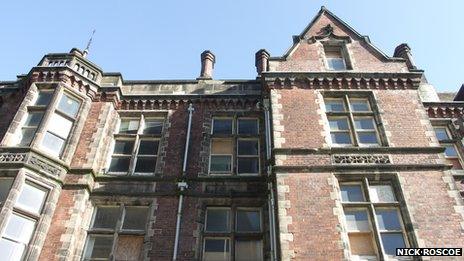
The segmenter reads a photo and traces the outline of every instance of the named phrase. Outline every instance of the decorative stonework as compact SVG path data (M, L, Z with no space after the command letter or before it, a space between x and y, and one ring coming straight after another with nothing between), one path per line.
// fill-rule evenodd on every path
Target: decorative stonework
M1 154L0 155L0 163L15 163L24 162L27 154L25 153L3 153Z
M392 163L390 158L389 155L362 155L356 154L358 155L332 155L332 162L335 164L390 164Z
M58 168L35 156L33 154L29 159L27 163L28 163L41 170L54 176L59 176L61 172L62 171Z
M37 169L40 171L43 171L54 176L58 177L61 173L61 169L51 164L45 160L40 158L37 156L32 154L24 153L0 153L0 163L21 163L28 164Z

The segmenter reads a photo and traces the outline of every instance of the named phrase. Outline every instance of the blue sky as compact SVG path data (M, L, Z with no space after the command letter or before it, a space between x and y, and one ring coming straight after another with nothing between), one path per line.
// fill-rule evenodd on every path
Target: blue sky
M89 58L105 71L120 71L125 79L193 79L200 74L200 52L210 48L216 55L214 79L255 79L254 53L264 47L274 56L281 56L291 44L291 36L301 32L323 5L345 21L362 34L370 36L372 42L390 56L398 44L405 42L409 44L418 67L425 70L427 78L440 91L456 91L464 81L464 52L462 48L464 41L462 14L464 7L464 1L418 1L406 0L372 1L262 0L230 0L112 1L23 1L17 0L0 2L0 20L0 80L14 80L17 74L27 73L31 67L37 64L44 54L52 52L67 52L73 47L84 48L92 30L96 31Z

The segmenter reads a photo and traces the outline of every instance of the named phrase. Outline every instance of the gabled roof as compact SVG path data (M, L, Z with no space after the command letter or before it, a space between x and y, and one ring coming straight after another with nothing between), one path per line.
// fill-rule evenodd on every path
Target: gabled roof
M304 29L299 35L293 36L293 45L287 50L283 56L279 57L270 57L271 60L277 60L286 59L292 52L299 43L301 39L303 39L308 32L317 22L324 14L330 17L336 21L346 29L356 36L359 40L363 41L375 52L381 57L386 60L395 61L404 61L404 59L396 57L391 57L386 54L374 45L371 42L368 36L362 35L341 19L331 12L323 5L318 13Z

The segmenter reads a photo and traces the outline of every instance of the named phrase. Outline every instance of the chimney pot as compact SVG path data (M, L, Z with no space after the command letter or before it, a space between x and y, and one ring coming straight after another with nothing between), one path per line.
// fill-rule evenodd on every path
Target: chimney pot
M406 63L409 69L417 69L417 68L414 62L411 52L411 48L406 43L402 43L395 48L394 55L392 56L406 59Z
M201 71L199 79L212 79L212 77L215 61L215 56L211 51L207 50L201 53Z
M264 49L262 49L255 53L255 64L258 75L261 75L261 73L267 71L268 69L268 61L270 56L268 52Z

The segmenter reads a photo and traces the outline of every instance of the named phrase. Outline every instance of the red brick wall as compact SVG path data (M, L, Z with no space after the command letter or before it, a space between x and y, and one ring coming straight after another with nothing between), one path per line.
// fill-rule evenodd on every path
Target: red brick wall
M338 228L339 224L338 217L334 215L335 200L331 199L330 195L333 191L332 187L329 183L332 173L291 173L286 177L277 179L284 179L283 183L289 187L289 192L285 194L285 199L290 201L290 208L287 209L287 216L292 217L292 222L288 227L288 231L293 234L293 242L290 242L290 249L295 250L295 256L293 260L339 260L343 259L343 251L340 246L341 236Z
M80 136L71 164L72 167L81 167L88 161L87 154L90 152L92 143L95 141L93 136L97 129L100 114L104 104L104 102L92 102L90 110L88 115L85 121L85 124Z
M321 118L317 111L319 110L319 106L316 102L316 94L314 90L294 88L295 89L288 89L276 90L277 93L281 95L279 101L282 106L281 113L284 117L280 124L285 127L281 137L285 138L285 142L282 147L295 148L321 148L325 140L321 133L324 129L320 123Z
M405 193L406 202L410 209L411 215L418 231L419 239L424 241L424 247L460 247L464 246L464 236L461 224L463 220L462 216L455 212L456 200L448 194L448 185L443 181L443 172L431 171L423 171L421 172L401 172L400 175L404 180L402 186Z
M65 233L66 229L66 224L71 216L72 210L75 203L74 198L76 191L72 190L63 189L58 200L57 204L52 220L51 225L48 231L45 242L42 249L40 256L40 260L56 260L58 259L57 255L62 246L61 237Z
M392 143L391 146L398 147L427 147L431 145L431 139L426 136L426 124L420 121L427 120L425 110L419 99L417 91L391 90L383 90L374 92L381 113L381 117L384 121L386 131L392 133L388 140Z

